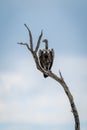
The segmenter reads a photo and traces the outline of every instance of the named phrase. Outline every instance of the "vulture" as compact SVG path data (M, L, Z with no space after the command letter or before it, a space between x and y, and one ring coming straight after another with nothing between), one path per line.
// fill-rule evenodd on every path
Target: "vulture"
M45 47L42 51L40 48L39 52L38 56L39 54L39 61L42 68L47 71L50 71L53 64L54 58L54 50L53 49L49 49L48 46L48 41L49 40L45 39L41 42L45 42ZM45 78L49 76L45 74L44 74L43 74Z

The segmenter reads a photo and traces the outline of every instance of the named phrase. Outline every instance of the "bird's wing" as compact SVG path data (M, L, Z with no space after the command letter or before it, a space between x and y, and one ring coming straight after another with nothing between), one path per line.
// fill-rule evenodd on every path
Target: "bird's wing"
M50 70L53 64L54 58L54 50L52 48L50 51L50 62L51 60L49 69Z
M44 68L43 61L43 51L41 50L39 50L39 60L42 67Z

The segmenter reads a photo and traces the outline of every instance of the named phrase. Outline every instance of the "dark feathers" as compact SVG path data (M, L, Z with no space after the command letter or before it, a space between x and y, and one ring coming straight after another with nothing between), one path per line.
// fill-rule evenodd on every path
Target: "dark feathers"
M51 70L52 64L53 66L54 55L54 51L55 50L46 48L42 50L39 50L39 60L42 68L43 68L47 71ZM44 76L45 78L48 77L45 73Z

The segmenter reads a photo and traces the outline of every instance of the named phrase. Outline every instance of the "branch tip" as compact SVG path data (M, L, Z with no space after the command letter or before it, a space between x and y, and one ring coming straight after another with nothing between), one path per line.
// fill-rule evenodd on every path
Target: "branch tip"
M28 27L26 26L28 25L24 24L25 27Z
M43 36L43 30L42 28L41 33Z
M24 24L24 25L27 29L30 34L31 32L28 26L26 25L28 24Z
M23 45L25 43L20 42L20 44L19 42L16 44L19 44Z

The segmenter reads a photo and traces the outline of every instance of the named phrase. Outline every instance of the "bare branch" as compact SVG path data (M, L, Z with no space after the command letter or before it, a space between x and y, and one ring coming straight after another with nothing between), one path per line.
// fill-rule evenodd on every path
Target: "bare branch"
M18 44L27 46L28 50L32 52L32 51L27 43L21 43L23 42L19 43L16 44Z
M32 35L30 30L26 24L24 24L27 29L29 33L30 41L30 47L33 52L33 42Z
M38 39L37 46L36 44L35 52L37 52L39 48L41 39L43 34L43 31L41 31L41 33Z
M38 70L42 72L43 73L44 73L55 80L60 84L61 84L61 85L63 88L69 100L72 110L73 116L74 116L75 124L75 130L80 130L80 125L79 116L75 105L73 97L69 89L64 80L60 71L59 70L60 77L59 77L55 74L53 72L44 70L40 65L38 59L37 55L38 54L34 53L34 56L33 56Z
M26 45L29 51L31 52L35 62L36 66L38 70L52 78L58 82L63 88L69 100L71 107L74 118L75 124L75 130L80 130L80 122L78 112L75 105L73 97L69 89L69 88L65 82L63 77L60 71L59 72L60 77L59 77L51 71L47 71L41 67L41 66L38 59L37 52L39 48L40 44L40 43L42 36L43 33L41 31L40 37L39 35L38 41L34 52L32 49L33 43L32 42L32 38L31 31L29 34L31 35L29 35L31 38L30 37L31 41L31 48L28 47L30 46L26 43L21 43L23 42L17 44L23 45ZM30 31L29 28L25 25L27 27L28 31Z
M78 112L75 105L73 97L68 87L63 78L61 74L61 73L60 71L61 79L62 82L59 82L63 88L69 100L72 110L73 116L74 116L75 124L75 130L80 130L80 122Z

